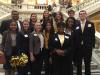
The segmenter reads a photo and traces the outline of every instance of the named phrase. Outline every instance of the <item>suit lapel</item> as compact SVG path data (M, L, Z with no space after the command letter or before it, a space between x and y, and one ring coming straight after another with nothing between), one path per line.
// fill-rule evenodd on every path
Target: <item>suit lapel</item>
M57 42L60 47L61 45L60 40L58 36L58 33L56 36L58 40L58 42Z
M84 33L87 27L88 22L86 21L83 32L82 32L81 21L79 26L80 28L80 30L82 34Z
M81 22L79 20L79 30L82 35L82 33Z
M85 32L88 24L88 22L86 21L83 33Z
M60 47L64 47L63 46L65 42L65 34L64 37L64 41L62 45L61 44L60 40L57 34L58 43Z

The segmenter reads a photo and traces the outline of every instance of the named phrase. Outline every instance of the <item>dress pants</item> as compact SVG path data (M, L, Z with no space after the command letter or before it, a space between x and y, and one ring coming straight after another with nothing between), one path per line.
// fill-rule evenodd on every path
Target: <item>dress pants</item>
M56 55L53 59L53 75L73 75L73 70L72 63L72 59L70 57L64 56L57 56L56 58Z
M41 75L42 68L43 62L43 52L39 52L41 53L35 55L34 53L35 59L36 60L32 62L32 75Z
M77 70L77 75L82 75L82 60L84 60L85 70L85 75L91 75L91 65L90 67L91 63L92 53L92 49L88 49L86 48L82 45L80 49L80 50L76 56L76 60L75 58Z

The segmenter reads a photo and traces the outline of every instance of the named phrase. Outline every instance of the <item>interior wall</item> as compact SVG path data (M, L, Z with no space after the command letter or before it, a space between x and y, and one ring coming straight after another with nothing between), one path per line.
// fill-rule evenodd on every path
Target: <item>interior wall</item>
M11 0L0 0L0 2L7 3L5 4L10 4L11 2Z

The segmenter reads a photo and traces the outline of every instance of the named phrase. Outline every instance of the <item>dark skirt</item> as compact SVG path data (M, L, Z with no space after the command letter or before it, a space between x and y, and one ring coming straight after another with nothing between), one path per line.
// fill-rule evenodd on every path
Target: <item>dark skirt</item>
M12 68L10 61L12 56L14 56L18 55L18 52L16 47L12 47L12 49L11 47L12 51L11 55L7 56L9 55L5 55L5 63L3 64L3 68L6 70L11 70ZM6 53L5 52L5 54L6 54Z

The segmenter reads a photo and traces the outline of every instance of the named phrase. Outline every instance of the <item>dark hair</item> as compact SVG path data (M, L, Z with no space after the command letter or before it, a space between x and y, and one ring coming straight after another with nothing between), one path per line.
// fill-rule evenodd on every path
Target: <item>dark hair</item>
M68 10L68 14L72 13L70 12L75 13L75 11L71 9L72 10Z
M68 22L69 19L72 19L74 22L72 28L73 29L76 23L76 21L74 17L68 17L66 21L65 20L66 25L66 29L69 25Z
M58 27L61 28L65 28L65 23L63 22L58 22L57 25L57 29Z
M48 20L46 23L46 25L44 29L45 29L46 32L46 27L49 22L51 25L51 29L50 33L54 33L54 28L52 23L51 20Z
M55 14L57 15L57 13L60 15L61 15L61 21L63 21L64 20L62 12L61 13L60 11ZM55 19L56 23L58 20L56 16Z
M49 11L45 10L43 13L43 20L45 18L44 13L47 12L48 12L48 15L49 13ZM47 16L49 17L51 15Z
M30 22L32 22L32 18L31 20L32 15L36 15L37 17L36 13L31 13L30 20ZM37 21L37 20L36 19L36 21Z
M16 21L12 20L10 23L9 27L9 31L10 29L11 31L10 26L13 22L15 23L17 27L16 31L18 31L18 26Z
M17 12L19 15L19 12L15 10L12 10L11 14L14 14L12 13Z
M82 10L78 13L80 14L80 12L85 12L86 14L88 13L84 10Z

